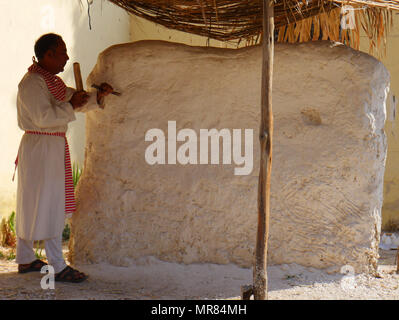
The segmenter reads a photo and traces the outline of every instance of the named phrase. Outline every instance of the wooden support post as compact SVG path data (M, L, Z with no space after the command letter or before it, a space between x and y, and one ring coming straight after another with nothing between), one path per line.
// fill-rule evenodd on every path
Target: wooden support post
M397 251L397 255L396 260L397 266L396 273L399 274L399 247L398 245Z
M263 0L263 35L262 48L263 52L262 65L261 109L261 120L259 136L260 140L260 166L258 188L258 225L256 245L256 254L253 278L253 292L255 300L263 300L267 299L267 253L269 229L270 199L270 185L272 161L272 147L273 125L272 102L272 81L273 69L274 47L274 9L273 0Z

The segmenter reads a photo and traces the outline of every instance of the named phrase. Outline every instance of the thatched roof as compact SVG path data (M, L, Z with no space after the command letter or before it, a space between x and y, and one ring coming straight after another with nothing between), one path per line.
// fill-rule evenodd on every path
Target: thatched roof
M387 32L392 23L392 15L391 10L399 10L399 0L335 0L274 0L274 15L275 27L278 32L278 42L300 42L319 39L339 41L358 49L359 43L360 29L364 30L370 40L370 50L384 48ZM240 43L244 40L246 45L251 45L259 43L262 29L262 0L109 0L133 14L169 28L207 37L213 39ZM344 29L340 28L342 13L341 7L348 4L354 8L355 29Z

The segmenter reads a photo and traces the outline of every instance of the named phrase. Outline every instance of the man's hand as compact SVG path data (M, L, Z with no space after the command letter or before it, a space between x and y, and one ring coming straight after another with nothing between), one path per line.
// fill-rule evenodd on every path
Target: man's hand
M112 86L107 83L101 83L97 92L97 104L103 109L104 107L103 102L103 98L113 92L113 90Z
M101 83L100 88L97 92L97 98L98 100L102 99L102 97L106 96L113 92L113 87L107 83Z
M87 103L89 96L87 92L83 91L76 91L72 96L72 97L69 102L70 102L74 110L75 109L81 107L85 104Z

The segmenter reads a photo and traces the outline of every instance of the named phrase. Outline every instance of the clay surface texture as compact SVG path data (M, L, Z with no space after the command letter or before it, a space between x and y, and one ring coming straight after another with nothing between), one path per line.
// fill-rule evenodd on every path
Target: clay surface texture
M253 47L234 50L213 48L194 47L159 41L143 41L112 46L99 55L97 64L87 80L87 87L107 81L123 96L107 96L105 109L88 112L86 120L86 145L84 169L77 190L78 210L72 219L70 250L72 261L79 263L107 263L117 266L130 266L138 259L151 256L164 261L184 264L203 263L232 264L247 268L253 265L257 223L261 71L262 47ZM296 264L338 273L344 266L356 272L374 272L377 266L383 194L383 181L387 146L384 130L386 98L389 86L389 74L383 64L370 56L335 43L322 41L302 44L275 44L273 79L273 103L274 123L270 226L268 258L270 264ZM237 163L223 164L222 138L220 139L219 164L201 164L198 139L198 164L171 164L168 160L168 121L175 121L177 134L182 129L192 129L199 139L201 129L228 129L233 138L233 129L242 129L242 154L245 148L244 129L253 129L253 168L248 175L234 175ZM145 140L146 133L155 127L165 134L165 164L149 164L145 159L146 150L153 142ZM186 142L176 141L177 149Z

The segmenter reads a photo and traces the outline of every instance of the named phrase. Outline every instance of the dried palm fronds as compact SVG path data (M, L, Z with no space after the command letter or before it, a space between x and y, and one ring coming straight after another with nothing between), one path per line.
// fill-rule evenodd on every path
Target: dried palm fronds
M204 36L214 39L224 41L257 38L261 32L262 28L262 0L245 0L241 1L223 0L117 0L109 0L131 13L169 28ZM327 0L311 0L307 1L287 0L281 1L276 1L274 7L274 19L276 28L311 16L319 13L320 7L325 7L325 11L332 9L332 2Z
M399 10L399 0L303 0L274 0L274 18L275 28L278 32L278 41L299 42L321 39L328 39L345 43L355 48L359 47L359 33L362 28L370 40L370 51L385 47L387 32L392 22L392 15L390 10ZM262 0L109 0L133 14L169 28L202 36L212 39L240 44L245 41L246 46L258 44L261 38L262 26ZM342 6L352 6L354 13L355 28L345 29L341 27L342 17Z
M362 30L369 39L369 52L381 55L386 52L386 38L392 23L392 12L390 11L378 8L366 8L358 6L353 6L353 25L346 28L342 28L342 12L340 7L329 11L279 28L278 33L278 42L303 42L322 39L341 42L355 49L359 50L360 42L360 34Z

